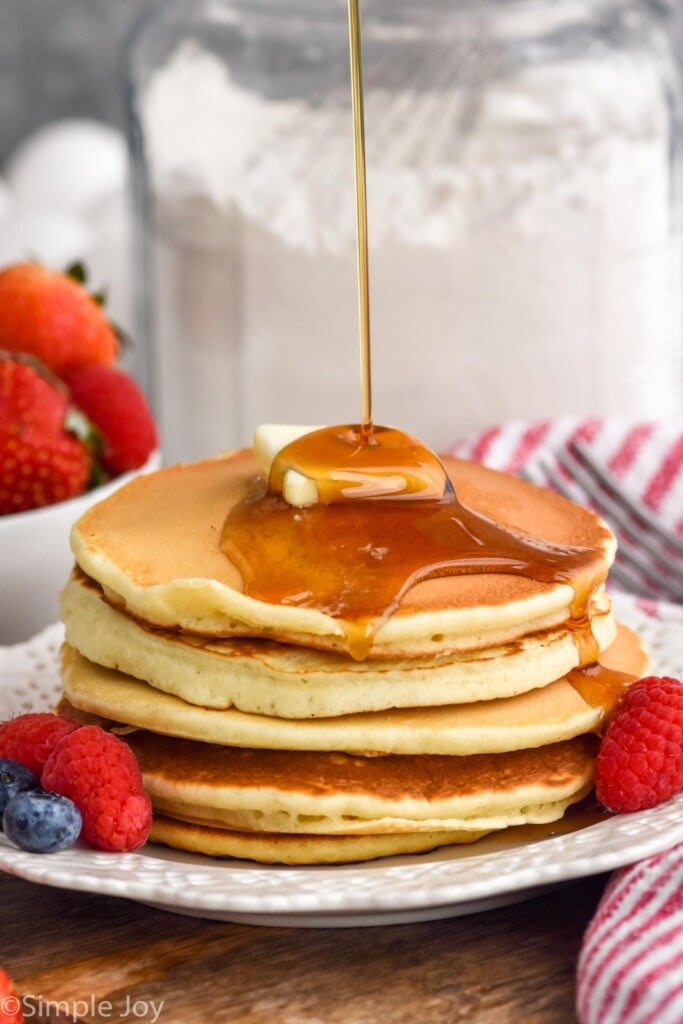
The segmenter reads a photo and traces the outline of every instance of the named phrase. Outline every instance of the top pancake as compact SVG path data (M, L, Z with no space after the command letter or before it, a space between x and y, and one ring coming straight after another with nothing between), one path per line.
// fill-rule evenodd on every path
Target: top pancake
M244 595L240 573L219 548L220 535L228 512L246 496L258 471L252 452L246 450L205 461L172 467L137 479L85 513L72 530L72 550L81 569L103 586L109 599L148 623L214 636L265 636L289 643L341 650L347 649L343 622L312 608L270 604ZM436 653L447 650L475 649L510 640L567 621L575 591L570 584L546 584L510 575L477 574L443 577L419 583L406 594L395 613L378 629L370 654L377 657ZM595 588L604 580L616 546L611 532L598 517L553 493L479 465L447 457L442 459L462 503L508 527L557 544L589 548L596 553L589 574Z

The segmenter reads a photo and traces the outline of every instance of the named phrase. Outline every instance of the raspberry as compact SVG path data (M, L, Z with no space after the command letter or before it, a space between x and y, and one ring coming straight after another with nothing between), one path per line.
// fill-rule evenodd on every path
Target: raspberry
M645 677L631 686L622 699L601 743L596 762L596 796L606 808L615 812L628 812L650 808L683 790L683 683L673 677Z
M17 994L12 982L6 972L0 967L0 1024L21 1024L24 1020L21 1001Z
M55 747L44 766L41 778L42 787L68 797L76 804L83 818L82 838L99 849L119 852L137 849L146 841L151 825L151 803L143 787L142 775L134 755L124 742L98 726L82 726L65 736Z
M24 714L0 724L0 757L17 761L39 777L44 765L54 746L65 736L78 727L66 717L46 712Z

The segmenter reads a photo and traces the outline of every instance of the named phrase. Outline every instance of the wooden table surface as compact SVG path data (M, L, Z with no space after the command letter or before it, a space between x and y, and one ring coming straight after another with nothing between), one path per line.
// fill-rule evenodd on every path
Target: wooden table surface
M261 927L205 921L151 909L125 900L61 891L0 875L1 939L0 963L13 978L26 1006L26 1020L64 1024L75 1016L81 1022L138 1021L156 1024L233 1024L573 1024L573 992L575 962L580 940L605 884L605 876L575 882L528 901L476 915L425 923L325 930Z

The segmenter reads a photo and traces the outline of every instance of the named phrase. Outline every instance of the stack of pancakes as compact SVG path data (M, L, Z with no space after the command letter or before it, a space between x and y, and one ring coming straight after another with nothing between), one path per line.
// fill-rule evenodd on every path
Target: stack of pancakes
M636 636L615 622L603 583L615 550L614 538L602 520L559 496L481 466L448 458L443 461L461 502L506 527L543 540L593 550L584 622L571 617L576 594L571 581L550 583L498 573L439 577L416 584L377 631L363 661L351 657L343 624L316 608L267 603L245 595L240 574L221 549L220 537L227 514L246 497L259 471L250 450L142 476L84 514L71 535L77 566L61 597L66 636L62 659L64 696L59 710L79 720L97 720L118 731L137 755L156 812L151 839L187 850L284 864L356 861L471 841L486 833L521 824L554 821L590 791L599 728L624 685L647 670L647 659Z

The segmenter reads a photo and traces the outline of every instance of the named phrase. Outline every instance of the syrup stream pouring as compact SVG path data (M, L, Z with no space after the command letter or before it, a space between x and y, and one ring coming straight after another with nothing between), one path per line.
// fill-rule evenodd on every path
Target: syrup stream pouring
M373 433L372 416L371 359L368 245L365 141L362 72L362 55L359 0L349 0L348 8L349 18L350 64L353 123L356 203L358 287L361 375L361 418L360 433L363 440L368 441Z

